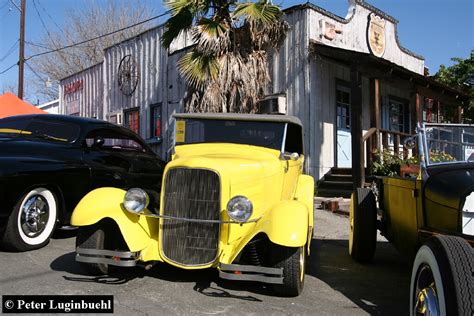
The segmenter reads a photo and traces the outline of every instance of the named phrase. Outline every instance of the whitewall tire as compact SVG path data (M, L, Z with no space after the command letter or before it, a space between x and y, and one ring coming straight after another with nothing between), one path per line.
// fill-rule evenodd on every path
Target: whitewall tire
M55 195L48 189L42 187L38 187L31 190L21 197L15 206L13 211L9 219L5 233L2 240L2 244L9 250L19 251L23 251L40 248L47 244L54 230L58 216L58 204Z

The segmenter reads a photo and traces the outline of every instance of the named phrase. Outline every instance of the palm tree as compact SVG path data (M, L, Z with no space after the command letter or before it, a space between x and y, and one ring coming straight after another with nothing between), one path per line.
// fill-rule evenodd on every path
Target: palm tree
M289 28L288 23L282 20L283 13L279 7L266 0L251 2L213 0L165 0L165 5L169 8L171 15L165 26L166 27L163 37L163 45L168 48L173 40L184 32L189 32L195 44L179 61L178 68L188 84L188 90L185 99L186 112L238 112L255 113L257 103L264 95L264 89L269 80L267 61L267 52L272 49L278 49L285 38Z

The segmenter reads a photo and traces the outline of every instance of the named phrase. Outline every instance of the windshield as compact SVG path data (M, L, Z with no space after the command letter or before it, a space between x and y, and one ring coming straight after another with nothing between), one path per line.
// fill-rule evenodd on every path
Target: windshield
M59 142L70 143L76 140L80 131L80 127L75 124L50 121L34 120L0 120L0 138L14 138L14 137L30 139L40 139L53 142Z
M206 119L202 120L194 119L186 119L184 120L177 120L176 125L176 141L177 145L184 144L207 143L232 143L252 145L275 149L280 151L282 147L286 123L277 122L266 122L250 121L228 120L218 120Z
M425 125L425 135L427 150L430 154L426 156L428 165L439 164L444 164L460 162L474 162L474 126L466 125Z

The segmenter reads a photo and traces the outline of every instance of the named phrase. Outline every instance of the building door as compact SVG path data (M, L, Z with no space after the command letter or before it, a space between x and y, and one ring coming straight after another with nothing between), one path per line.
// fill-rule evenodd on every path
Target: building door
M351 118L350 95L350 88L346 86L338 84L336 88L336 116L337 130L336 143L337 147L336 151L337 161L337 167L342 168L348 168L352 167L351 137Z

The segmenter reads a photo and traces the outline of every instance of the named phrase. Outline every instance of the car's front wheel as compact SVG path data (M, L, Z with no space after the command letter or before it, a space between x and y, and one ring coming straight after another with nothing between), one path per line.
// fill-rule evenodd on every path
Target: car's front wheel
M410 295L410 315L473 315L474 293L474 282L473 278L474 264L474 255L472 247L462 238L451 236L438 236L430 238L418 251L413 266L411 278Z
M275 244L272 252L272 256L275 263L274 268L282 268L283 272L283 284L279 284L273 285L273 291L278 295L292 297L300 295L304 287L305 273L306 257L305 246L295 248L291 247L276 246Z
M40 248L46 245L49 241L55 227L58 216L58 204L55 195L48 189L41 187L37 187L28 192L18 200L8 221L6 229L2 239L2 244L7 250L18 251L25 251Z
M93 249L101 250L105 249L105 232L104 227L101 222L90 226L79 227L76 238L76 248ZM88 263L80 262L80 264L89 274L94 275L103 275L108 274L109 270L109 266L107 264L99 263Z

